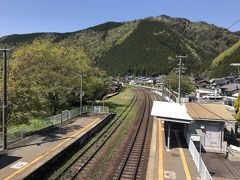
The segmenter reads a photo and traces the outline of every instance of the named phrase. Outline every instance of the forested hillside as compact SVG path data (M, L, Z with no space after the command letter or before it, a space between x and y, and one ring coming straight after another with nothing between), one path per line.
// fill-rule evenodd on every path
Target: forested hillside
M230 66L231 63L240 63L240 41L239 41L231 47L223 52L213 60L210 71L211 72L210 76L213 77L218 77L227 76L233 74L238 74L238 70L237 67Z
M239 38L239 33L234 33L222 28L202 22L192 22L186 19L180 18L173 18L163 15L162 16L154 17L122 23L110 22L76 32L68 33L39 33L20 35L12 35L0 38L0 45L3 47L10 47L14 50L24 44L30 44L37 39L43 39L51 41L53 43L62 45L68 47L75 47L84 51L90 58L95 66L100 67L112 75L121 75L128 74L147 75L161 74L170 72L177 64L176 55L183 55L187 54L188 58L184 62L188 74L192 73L196 75L211 74L206 72L209 68L214 58L234 44L238 42Z

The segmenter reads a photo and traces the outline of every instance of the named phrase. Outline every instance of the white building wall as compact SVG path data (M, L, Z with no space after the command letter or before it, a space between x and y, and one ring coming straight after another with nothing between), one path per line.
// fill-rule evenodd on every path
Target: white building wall
M191 137L192 136L200 136L201 138L201 143L203 148L208 152L221 152L222 150L223 143L224 129L224 122L219 122L205 121L201 120L199 121L195 121L194 123L187 125L188 127L186 128L187 132L186 131L185 136L188 143ZM214 147L214 142L212 142L212 145L207 145L210 141L211 143L211 138L214 140L212 141L217 141L218 145L217 148L215 145ZM209 127L213 127L211 126L216 126L217 132L214 130L212 133L209 128ZM205 141L209 140L208 141L208 142ZM210 136L211 136L213 137L209 137ZM209 132L206 132L207 131Z

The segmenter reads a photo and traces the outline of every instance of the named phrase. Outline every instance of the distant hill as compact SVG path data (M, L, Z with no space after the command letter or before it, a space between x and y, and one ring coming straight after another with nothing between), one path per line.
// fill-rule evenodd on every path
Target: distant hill
M183 62L187 68L187 73L192 73L200 76L207 70L213 70L209 68L212 64L212 60L222 52L237 43L239 39L239 33L234 33L226 29L202 22L192 22L183 18L173 18L163 15L157 17L153 17L127 22L109 22L86 29L75 32L65 33L37 33L21 35L12 35L0 38L0 46L12 47L13 49L26 43L30 43L34 40L39 39L49 39L50 41L68 46L74 46L77 48L83 48L96 65L105 70L112 75L136 74L141 75L150 75L167 73L177 66L177 61L175 56L180 54L183 55L187 54L188 58Z

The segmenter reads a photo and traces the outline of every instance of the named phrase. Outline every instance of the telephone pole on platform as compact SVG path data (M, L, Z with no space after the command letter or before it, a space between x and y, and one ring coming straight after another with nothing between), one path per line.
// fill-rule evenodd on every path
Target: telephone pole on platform
M2 134L3 146L3 150L7 149L7 111L8 107L7 96L7 65L7 51L11 50L9 49L0 49L0 51L3 51L3 77L2 75L3 83L3 89L2 105L3 109L2 116Z

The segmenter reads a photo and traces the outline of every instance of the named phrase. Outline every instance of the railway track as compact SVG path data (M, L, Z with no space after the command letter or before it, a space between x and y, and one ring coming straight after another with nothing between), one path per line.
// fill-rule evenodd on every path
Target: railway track
M117 169L113 178L114 179L145 179L146 172L146 167L148 159L148 154L147 150L149 149L149 144L150 140L148 135L151 134L151 129L152 129L150 120L151 102L151 98L149 94L145 92L145 94L144 92L145 98L144 103L141 110L141 114L138 122L137 129L131 140L130 140L123 157Z
M74 179L80 175L84 178L84 172L86 167L90 165L96 155L110 138L122 123L125 119L136 103L138 98L138 92L134 92L134 96L129 105L126 107L124 111L107 125L101 133L97 135L96 139L81 153L60 173L55 177L52 179L62 179L67 180Z

